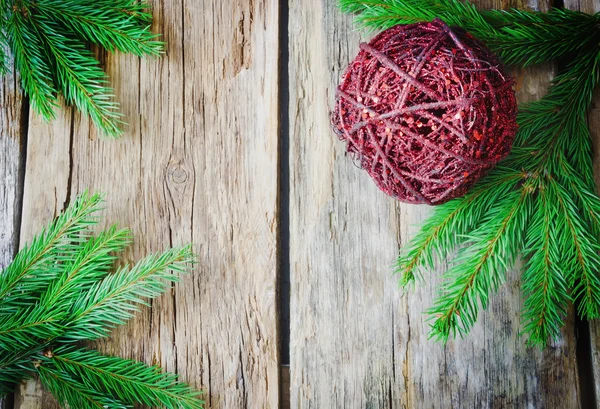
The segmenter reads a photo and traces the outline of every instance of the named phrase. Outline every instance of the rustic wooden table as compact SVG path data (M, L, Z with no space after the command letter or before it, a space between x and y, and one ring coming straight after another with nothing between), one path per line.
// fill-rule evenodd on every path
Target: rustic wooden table
M381 194L367 176L345 157L344 147L331 133L327 115L339 76L363 39L348 17L341 14L332 0L292 2L237 0L154 0L155 30L163 33L168 46L164 58L143 60L129 56L102 56L129 126L122 140L101 139L89 121L70 109L64 109L50 125L31 112L14 76L1 79L0 98L0 265L6 265L17 249L84 189L107 192L106 220L132 227L137 238L127 257L131 259L178 244L193 242L200 259L195 272L99 346L105 351L160 364L205 391L209 408L594 408L600 400L600 323L576 323L572 312L561 339L543 352L526 347L519 335L519 314L522 302L517 271L508 272L508 281L467 339L449 343L445 348L428 340L423 311L429 305L440 275L432 272L425 287L403 296L390 272L399 248L412 235L429 208L403 205ZM515 72L521 102L542 96L556 70L550 65ZM55 402L30 381L3 409L57 408ZM479 7L519 7L548 10L551 0L479 0ZM588 12L600 11L600 0L565 0L563 6ZM598 104L590 115L593 135L600 141L600 108Z

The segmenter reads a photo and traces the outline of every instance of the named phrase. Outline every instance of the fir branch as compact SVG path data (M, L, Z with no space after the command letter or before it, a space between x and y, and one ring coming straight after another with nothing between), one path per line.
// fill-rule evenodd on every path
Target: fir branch
M63 408L67 403L71 408L84 409L129 409L127 405L113 398L107 396L74 379L67 374L50 365L44 365L38 364L37 371L42 385L52 393L59 403Z
M130 404L137 403L152 407L162 407L184 409L201 409L204 402L200 399L201 393L178 381L177 375L170 373L162 373L158 366L148 366L142 363L115 357L105 356L90 350L70 348L62 348L52 351L43 362L50 362L57 369L86 385L94 389L116 397L121 401Z
M31 363L29 359L24 359L14 363L11 365L4 366L0 363L0 398L13 392L16 386L23 381L31 378L32 369Z
M477 36L483 40L489 47L498 52L505 63L517 65L528 66L562 58L579 50L597 46L600 40L600 30L598 26L600 22L600 15L591 15L566 9L554 8L547 13L530 12L513 9L508 11L502 10L491 10L481 12L486 21L498 31L498 35L479 31Z
M550 185L556 193L556 200L562 211L559 218L565 226L569 236L562 240L561 252L569 279L569 283L573 290L573 298L579 302L579 315L587 319L598 318L600 314L600 244L598 237L592 236L586 228L582 225L579 210L567 191L558 183L550 178Z
M33 307L14 311L9 314L0 315L0 349L16 351L32 349L31 353L47 342L55 339L63 334L73 303L79 294L86 291L109 272L116 258L115 252L123 250L130 242L130 232L126 230L120 230L113 226L108 230L89 240L78 251L63 263L58 265L62 270L54 281L50 282L46 290L41 294Z
M97 222L94 215L98 210L102 199L100 195L90 195L84 193L64 212L33 238L30 244L25 246L16 256L13 261L0 275L0 315L11 311L11 307L28 307L36 303L38 291L46 286L61 273L62 267L59 262L74 256L79 250L81 241L85 240L87 230Z
M125 249L131 242L131 231L113 226L96 237L90 238L73 258L69 259L64 265L62 274L49 284L46 290L40 297L40 305L46 307L63 308L70 305L64 301L88 290L95 283L107 275L117 258L117 253Z
M504 280L504 271L512 265L522 245L525 228L532 206L531 194L533 190L530 183L526 183L519 190L513 191L500 198L496 206L489 210L488 214L475 231L468 236L468 246L460 249L452 267L444 274L445 279L434 305L428 312L435 320L429 336L446 342L449 336L464 335L470 330L476 320L480 304L485 310L490 291L495 291Z
M127 320L146 299L158 296L178 280L170 271L185 272L194 258L190 246L147 257L132 268L124 267L110 275L117 254L131 241L130 232L112 227L92 238L87 228L97 223L94 214L101 200L99 196L84 194L21 250L3 273L0 283L0 395L11 391L15 384L37 373L45 386L63 404L75 408L124 408L136 403L175 409L194 409L203 407L198 392L178 381L175 374L161 373L158 367L112 357L106 357L92 351L72 348L74 342L95 339L109 335L111 329Z
M121 116L118 110L119 105L113 99L113 91L107 84L106 76L95 57L81 40L64 36L61 26L50 20L41 20L37 21L37 34L54 61L54 81L63 94L68 104L74 104L84 115L89 115L93 122L109 136L119 136L122 132L118 126L122 123Z
M7 26L5 19L0 15L0 76L4 76L9 72L8 63L8 57L5 51L9 48L8 40L5 34L1 28Z
M25 349L29 349L43 343L45 339L52 339L57 337L63 333L64 329L62 322L66 317L66 311L57 311L43 307L36 306L23 310L18 310L13 313L0 316L0 352L5 353L9 351L20 351Z
M594 191L594 181L592 159L593 155L591 139L585 115L592 101L593 91L600 81L600 53L597 49L583 50L567 67L566 71L555 78L547 95L540 100L521 107L518 117L520 127L514 142L518 146L529 145L532 149L532 155L523 158L523 161L513 165L532 169L543 170L559 176L564 170L565 159L575 171L571 179L580 179L587 190Z
M462 27L487 44L506 63L526 66L556 59L588 47L598 46L600 31L600 14L590 15L569 10L553 9L548 13L530 12L516 10L504 11L478 11L474 5L466 1L447 0L339 0L341 11L357 15L355 19L360 27L372 30L383 30L398 24L407 24L440 18L450 25Z
M399 24L410 24L419 22L430 21L436 18L440 18L450 25L462 26L468 29L495 32L494 28L484 19L472 3L452 0L339 0L339 5L342 12L356 14L355 20L361 28L378 31L387 29Z
M141 261L132 268L125 267L120 269L114 274L108 276L96 284L87 292L80 295L73 305L72 314L63 339L75 341L83 339L94 339L107 336L111 329L126 322L138 309L138 305L145 305L144 299L156 297L168 289L167 283L178 281L178 277L170 271L184 272L187 264L192 263L193 257L190 246L182 248L169 250L160 255L152 255Z
M44 45L39 40L29 20L20 13L15 11L8 20L6 26L8 41L13 52L16 69L20 72L22 86L25 94L29 96L31 107L45 119L50 120L55 118L54 108L58 107L55 95L56 91L52 78L52 70L45 57Z
M122 115L118 111L119 105L113 98L113 91L108 85L107 78L95 56L88 48L89 43L100 45L110 52L121 51L140 56L158 56L163 50L164 45L151 30L152 15L147 11L148 3L131 0L100 0L92 2L80 0L20 0L9 4L3 1L0 5L0 74L5 74L4 35L14 57L16 69L20 72L23 90L30 99L31 107L47 121L55 117L54 109L58 107L57 93L62 93L67 103L75 106L108 136L119 136L122 132L120 128Z
M574 193L577 206L581 211L584 221L590 228L592 235L596 237L600 237L600 199L595 193L579 176L566 160L561 156L557 164L559 171L557 174L559 182L570 189Z
M524 268L522 285L525 301L523 315L524 331L529 334L529 345L544 346L549 338L557 339L560 334L560 330L567 312L567 306L570 298L566 281L561 268L564 260L569 261L572 256L571 251L566 255L562 253L564 240L562 236L567 227L565 222L561 215L561 208L555 187L552 183L540 182L538 189L539 193L527 232L524 255L528 260Z
M137 3L130 0L96 1L91 3L74 0L35 0L36 18L50 24L54 21L58 21L75 36L103 47L110 52L119 51L136 55L141 57L145 55L158 56L162 51L165 44L158 40L160 35L152 33L148 24L152 21L152 15L144 11L149 7L145 2Z
M542 118L547 119L551 116L556 116L560 120L574 120L586 113L592 101L594 89L600 81L600 55L597 46L584 49L566 66L565 71L554 78L550 89L544 98L526 105L523 109L520 120L523 125L541 125L537 122ZM600 41L600 34L598 40Z
M515 188L518 182L525 178L523 172L504 167L497 167L488 177L474 188L469 194L462 198L456 199L443 206L436 207L433 215L429 217L415 237L411 240L409 245L402 252L398 260L396 272L402 275L401 282L403 286L414 282L420 269L435 269L435 256L440 260L445 260L451 251L463 242L465 234L473 230L494 203Z

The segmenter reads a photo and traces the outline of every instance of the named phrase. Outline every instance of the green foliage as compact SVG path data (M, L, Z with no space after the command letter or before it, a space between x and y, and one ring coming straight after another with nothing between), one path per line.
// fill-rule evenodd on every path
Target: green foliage
M524 330L531 334L530 343L542 343L551 338L556 338L560 333L560 327L566 315L568 303L571 298L568 291L568 285L561 269L563 259L568 262L575 259L572 253L562 253L564 244L569 241L568 236L564 242L564 234L568 228L558 199L556 183L540 182L538 189L538 195L530 222L528 226L526 241L523 254L528 260L525 266L522 279L523 292L527 295L524 307Z
M44 385L60 402L74 408L125 408L137 403L158 407L193 409L203 407L199 394L186 385L177 381L176 374L162 373L158 367L149 367L141 363L101 355L94 351L76 349L73 345L79 341L92 340L107 336L113 328L126 322L140 306L171 288L171 284L179 280L174 272L185 273L194 259L190 246L172 249L160 254L150 256L131 267L125 266L112 272L118 255L131 241L131 232L113 226L94 236L90 230L98 221L97 213L101 203L101 196L82 194L68 209L45 228L15 256L13 262L0 273L0 396L10 392L16 383L37 374Z
M99 391L93 389L50 365L40 365L37 370L41 384L53 394L61 406L66 406L68 404L70 408L87 409L99 409L103 408L118 409L126 409L127 405Z
M432 216L427 219L421 229L402 252L399 259L397 272L402 275L402 284L405 286L414 281L421 268L434 269L439 261L443 261L446 257L446 248L456 248L466 240L466 235L474 229L492 206L509 193L527 176L523 173L510 168L498 167L495 172L481 182L462 200L452 201L445 205L436 207Z
M531 205L531 196L532 190L530 184L525 184L519 189L508 193L492 206L477 226L466 238L469 245L461 248L453 261L453 266L445 273L445 279L433 308L429 309L429 314L436 319L432 328L432 337L445 340L450 336L467 334L476 321L480 305L486 309L490 292L495 291L504 281L504 271L513 264L518 253L517 249L522 246L524 227L528 221Z
M54 261L73 260L80 249L82 244L89 236L89 228L97 222L96 214L102 198L98 195L82 195L62 214L53 221L37 235L16 255L12 263L3 271L0 283L0 314L10 313L19 307L27 307L36 303L40 291L49 285L63 270L61 265Z
M75 301L72 308L72 316L62 338L69 340L94 339L107 336L113 328L126 322L137 310L137 304L145 304L143 300L156 297L168 289L167 283L177 281L178 277L169 271L185 272L185 264L192 261L189 256L192 250L188 247L166 251L161 255L152 255L141 261L130 269L125 267L97 282L86 292L80 295Z
M513 9L508 11L478 11L474 5L466 1L454 0L338 0L342 11L356 14L356 20L361 27L371 30L383 30L398 24L406 24L442 18L448 25L462 27L483 41L507 63L525 66L558 59L575 51L598 44L598 25L600 21L600 14L593 15L562 9L552 9L548 14Z
M483 13L484 18L496 29L497 34L478 30L476 35L486 42L493 50L497 51L505 63L527 66L562 58L576 51L592 47L598 43L598 24L600 20L600 14L590 15L566 9L556 8L547 13L528 12L514 9L509 11L492 10Z
M42 363L97 391L101 391L105 395L113 396L127 404L133 404L138 402L151 407L174 407L184 409L190 409L197 408L197 403L200 393L177 381L177 375L161 372L160 368L121 358L104 356L94 351L69 347L54 350L52 354L43 358Z
M524 258L522 285L525 301L522 320L531 345L545 346L549 339L558 338L570 301L576 302L580 316L590 319L600 317L600 200L595 192L592 161L592 145L586 118L594 90L600 80L600 14L591 15L555 8L547 14L515 10L503 11L478 11L471 3L455 0L339 0L343 11L354 13L359 24L373 30L385 29L397 24L425 21L440 17L449 24L463 27L488 44L508 64L529 65L561 58L569 61L562 73L555 78L546 96L539 100L521 107L518 116L519 130L510 156L474 187L470 193L436 208L417 234L401 253L397 267L403 286L413 283L423 269L432 269L445 261L450 262L437 298L429 312L433 321L430 336L445 342L452 336L466 334L476 321L480 309L487 306L490 294L504 281L504 272L512 267L517 256Z
M45 119L50 120L55 117L54 110L58 107L57 93L62 93L67 104L74 105L85 115L89 115L93 122L108 136L120 136L121 116L118 103L113 99L113 92L97 59L89 48L90 43L100 46L111 52L119 51L140 56L158 56L163 48L163 43L158 40L158 35L152 33L150 25L152 20L147 3L130 0L100 0L96 1L78 0L7 0L0 3L0 75L6 72L7 59L3 45L8 45L14 57L15 67L20 73L23 90L29 97L32 108Z
M31 365L30 360L22 360L17 362L16 362L11 366L3 367L0 373L0 396L3 396L13 391L15 386L20 382L26 379L29 379L30 371L31 368L27 365Z
M54 109L59 106L56 100L56 91L52 76L51 63L47 61L43 44L38 37L30 21L19 13L12 13L9 19L3 20L9 45L13 51L15 67L20 73L22 86L25 94L29 97L31 108L47 120L55 119ZM3 67L7 63L4 55Z

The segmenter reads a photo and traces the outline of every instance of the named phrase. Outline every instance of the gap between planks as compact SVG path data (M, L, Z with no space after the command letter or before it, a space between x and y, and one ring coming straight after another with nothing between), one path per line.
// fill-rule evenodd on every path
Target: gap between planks
M279 326L278 330L280 345L279 355L280 359L280 374L279 397L280 409L289 409L291 405L290 392L290 299L291 283L290 252L290 150L289 115L290 98L289 87L289 7L288 0L279 0L279 53L278 70L279 74L278 95L279 138L278 189L279 198L278 203L279 210L278 233L278 263L279 267L278 278L278 302Z

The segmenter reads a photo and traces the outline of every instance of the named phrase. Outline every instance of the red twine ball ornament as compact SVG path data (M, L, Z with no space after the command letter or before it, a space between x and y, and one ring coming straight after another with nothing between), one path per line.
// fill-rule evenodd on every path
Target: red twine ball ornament
M517 128L516 117L517 106L512 79L506 74L497 58L481 43L466 32L452 29L437 18L434 22L395 26L381 33L368 44L361 44L359 53L343 75L337 91L336 103L331 119L335 131L347 144L347 151L356 156L381 190L402 201L412 203L440 204L465 194L470 186L509 154Z

